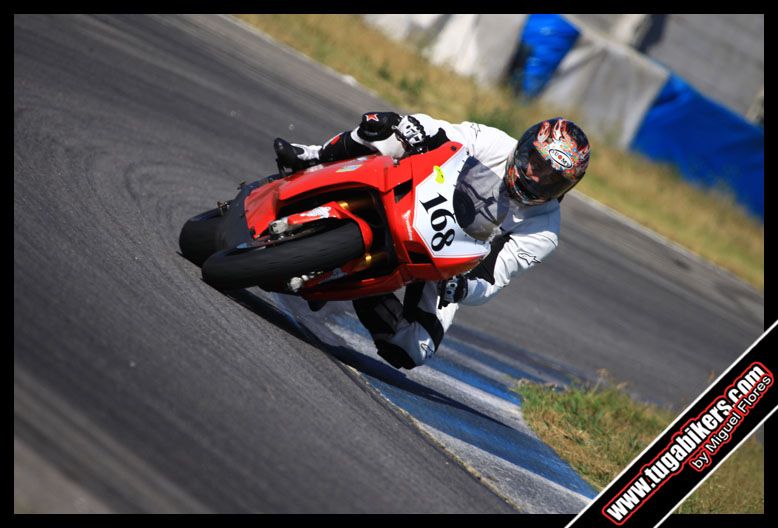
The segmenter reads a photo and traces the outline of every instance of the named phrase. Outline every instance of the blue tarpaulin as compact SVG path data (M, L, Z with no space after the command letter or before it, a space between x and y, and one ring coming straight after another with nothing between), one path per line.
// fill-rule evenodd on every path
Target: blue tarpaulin
M737 114L703 96L677 75L671 74L666 84L647 113L632 143L632 148L656 160L674 163L686 179L710 187L723 184L733 192L737 200L758 216L764 219L764 130Z
M519 78L514 78L514 83L525 94L531 97L538 95L543 88L553 75L557 67L564 57L573 46L579 35L579 30L561 16L556 14L532 14L527 17L522 34L519 50L521 66L513 72L520 74Z

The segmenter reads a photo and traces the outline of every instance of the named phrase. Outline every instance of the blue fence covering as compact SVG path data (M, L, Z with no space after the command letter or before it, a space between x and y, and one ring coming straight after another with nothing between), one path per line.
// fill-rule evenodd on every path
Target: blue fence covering
M738 202L760 218L764 219L764 130L741 116L701 94L681 78L671 72L667 82L645 115L630 147L654 160L673 163L685 179L706 187L724 187L733 193ZM581 31L561 15L551 14L530 14L526 20L516 55L510 67L510 84L519 92L530 97L538 96L553 77L564 56L575 46Z
M764 215L764 130L737 114L703 96L678 76L671 74L666 84L647 113L632 143L632 148L656 160L670 162L676 165L686 179L709 187L724 184L733 192L739 202L763 219Z
M516 75L511 79L513 85L529 97L537 96L553 75L557 67L567 53L574 45L580 33L576 27L559 15L555 14L532 14L527 17L522 34L521 41L518 51L518 64L514 66L513 71Z

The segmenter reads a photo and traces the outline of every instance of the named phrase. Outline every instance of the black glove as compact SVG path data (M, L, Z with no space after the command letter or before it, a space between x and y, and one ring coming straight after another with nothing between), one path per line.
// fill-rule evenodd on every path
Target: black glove
M467 295L468 287L468 283L467 278L463 275L457 275L457 276L439 282L438 287L439 301L438 308L442 308L451 303L457 303Z

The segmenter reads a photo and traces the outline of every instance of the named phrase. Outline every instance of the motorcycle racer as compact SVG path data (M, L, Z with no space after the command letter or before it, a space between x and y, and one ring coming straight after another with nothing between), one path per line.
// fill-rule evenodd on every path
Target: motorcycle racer
M590 149L587 137L575 123L560 117L545 120L528 128L518 141L497 128L471 122L454 124L422 114L402 115L392 112L364 113L357 128L337 134L322 145L293 144L277 137L274 143L279 163L296 171L325 162L338 161L376 153L398 158L435 149L448 141L460 142L467 151L471 164L458 178L457 189L480 206L475 209L482 218L469 219L473 236L488 232L491 245L490 253L471 271L444 281L417 282L407 285L402 304L394 293L358 299L353 302L358 318L371 334L380 356L394 367L411 369L424 363L433 357L452 322L459 304L478 305L485 303L516 277L543 261L558 245L560 226L560 202L565 194L581 180L588 166ZM322 306L311 304L313 310Z

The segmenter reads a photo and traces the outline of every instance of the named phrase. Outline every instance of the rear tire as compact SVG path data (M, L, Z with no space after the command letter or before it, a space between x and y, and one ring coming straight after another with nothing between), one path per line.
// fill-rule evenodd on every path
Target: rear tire
M196 265L201 266L209 256L218 251L217 234L224 218L218 209L213 209L189 219L182 229L179 239L179 244L182 255Z
M258 286L270 290L277 290L283 287L289 279L316 271L328 271L364 254L364 245L360 229L356 223L350 221L345 224L323 232L261 248L231 249L217 252L210 256L202 265L203 279L216 289L227 290Z

